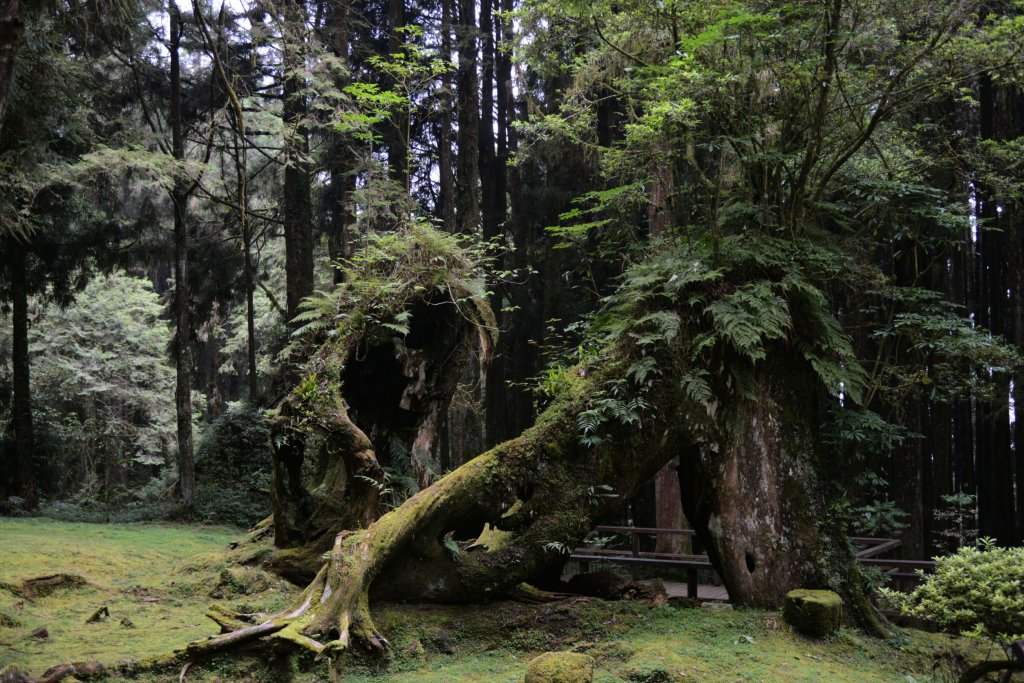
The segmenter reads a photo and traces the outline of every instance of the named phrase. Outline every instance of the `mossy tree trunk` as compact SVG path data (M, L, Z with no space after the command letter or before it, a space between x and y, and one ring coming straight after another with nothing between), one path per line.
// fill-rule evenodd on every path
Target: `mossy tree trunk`
M583 382L574 394L550 406L532 429L463 465L362 530L341 532L335 539L329 559L298 604L262 623L276 625L270 632L248 626L243 641L272 634L318 654L346 649L355 642L374 650L386 647L386 639L374 627L369 611L369 595L449 601L474 601L497 597L549 567L563 563L566 552L580 542L599 519L620 512L622 504L676 452L676 444L688 434L688 427L671 408L673 400L658 403L667 408L642 426L616 427L597 448L582 445L576 419L600 379ZM613 486L620 496L610 500L597 494L600 486ZM215 650L230 633L208 641Z

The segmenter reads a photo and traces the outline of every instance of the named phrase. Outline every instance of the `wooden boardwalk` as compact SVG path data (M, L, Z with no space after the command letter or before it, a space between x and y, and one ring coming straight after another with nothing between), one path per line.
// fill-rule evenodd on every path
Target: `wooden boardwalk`
M589 572L591 564L607 563L631 567L634 579L641 579L641 567L656 571L659 567L685 570L687 577L687 583L664 582L670 597L679 596L711 601L730 600L724 587L706 584L697 585L702 572L713 571L713 567L707 555L702 553L694 530L600 525L595 530L605 533L629 536L629 547L582 546L575 548L569 559L576 561L581 572ZM920 581L920 572L934 571L935 561L895 559L882 557L901 545L898 539L871 537L850 537L856 547L855 556L859 564L876 567L901 584ZM640 536L692 536L692 554L641 551Z
M707 601L729 601L729 596L724 586L706 585L702 584L698 586L697 599ZM674 582L664 581L664 586L669 597L687 597L687 584L678 582Z

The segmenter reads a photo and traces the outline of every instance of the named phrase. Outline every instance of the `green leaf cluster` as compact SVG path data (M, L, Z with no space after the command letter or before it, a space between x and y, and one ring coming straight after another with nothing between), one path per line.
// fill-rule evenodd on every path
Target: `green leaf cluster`
M658 363L650 359L660 350L672 349L687 361L681 375L686 394L706 406L724 391L745 394L755 364L766 361L773 347L791 347L800 353L829 393L847 395L855 402L861 399L867 376L854 356L849 339L832 313L824 287L827 280L846 267L844 257L807 242L759 237L756 241L742 236L726 238L716 248L710 244L681 245L667 249L627 271L617 292L606 299L603 311L597 317L592 331L604 344L617 345L644 363L630 369L630 375L641 382L654 373ZM712 377L726 378L723 385L712 387Z
M979 546L960 548L955 554L936 558L936 570L934 574L926 576L920 586L907 596L886 590L887 598L897 604L904 614L932 621L944 629L970 636L987 638L1004 644L1024 637L1024 547L1011 548L999 547L990 539L983 539Z

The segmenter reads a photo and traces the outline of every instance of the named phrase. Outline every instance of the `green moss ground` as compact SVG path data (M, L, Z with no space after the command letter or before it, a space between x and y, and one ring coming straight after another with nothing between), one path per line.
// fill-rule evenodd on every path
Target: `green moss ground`
M15 627L0 625L0 666L10 663L35 674L58 662L94 659L107 663L155 655L216 631L216 625L203 615L213 599L208 595L221 582L224 546L241 535L235 529L145 524L138 525L71 523L39 519L0 519L0 583L20 585L25 579L56 573L80 574L89 584L81 588L62 590L30 601L0 588L0 611L20 623ZM269 580L235 570L255 588L266 588L259 595L241 595L245 588L236 585L219 587L228 604L278 607L286 597L280 586L274 587ZM87 618L105 604L111 617L98 623L85 624ZM31 638L30 632L44 625L51 636L46 640ZM121 623L126 618L135 628Z
M505 602L477 606L385 605L375 607L376 621L393 645L387 661L353 661L344 674L343 681L411 683L451 681L520 683L530 658L549 649L587 652L596 662L595 682L656 683L671 681L865 682L890 681L901 683L952 680L947 668L933 675L934 652L951 649L949 638L917 631L903 630L897 642L878 642L848 629L826 641L811 641L792 632L777 613L751 610L693 609L582 599L539 605ZM11 663L35 674L60 661L94 659L109 662L161 653L217 630L203 614L215 593L234 608L269 609L282 605L291 590L255 571L225 565L222 550L240 534L232 530L161 525L93 525L49 521L0 519L0 582L17 583L24 579L59 572L80 573L90 585L28 602L0 588L0 611L20 621L20 626L0 626L0 664ZM228 683L326 682L324 666L308 661L292 662L252 657L203 664L192 669L185 680ZM112 618L98 624L83 623L100 605L108 605ZM177 671L145 675L146 682L177 681ZM44 624L52 635L49 641L36 641L28 634ZM127 616L136 628L124 628L119 621Z

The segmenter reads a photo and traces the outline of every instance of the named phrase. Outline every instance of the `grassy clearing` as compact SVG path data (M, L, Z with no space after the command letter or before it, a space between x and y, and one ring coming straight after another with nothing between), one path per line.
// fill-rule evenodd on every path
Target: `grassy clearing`
M387 661L353 661L342 680L354 683L521 682L527 661L540 652L566 649L586 652L596 659L598 683L666 683L672 681L862 682L889 681L902 683L952 680L948 667L933 673L934 653L952 646L944 636L904 630L897 641L885 643L867 639L851 630L825 642L813 642L792 633L775 613L751 610L692 609L579 599L543 605L502 602L479 606L383 605L375 609L376 619L393 646ZM35 520L0 519L0 583L20 584L23 579L60 572L80 574L89 584L29 601L0 588L0 610L18 623L0 623L0 664L11 663L36 674L56 662L89 659L110 662L160 653L216 631L203 612L215 600L246 611L275 609L295 591L257 570L227 565L222 549L239 535L234 530L163 525L98 525ZM229 683L326 682L323 664L261 657L210 662L191 669L187 681ZM107 605L111 618L92 624L83 623L100 605ZM143 680L153 683L178 680L174 672L148 674ZM29 635L38 626L47 626L51 638L40 641Z
M48 596L29 599L0 588L0 612L10 619L0 618L0 666L11 663L36 674L58 662L93 659L106 662L134 659L160 653L211 633L215 626L204 615L213 591L225 595L227 604L275 607L283 602L282 586L262 576L227 567L222 556L226 544L240 536L235 529L148 524L138 525L71 523L39 519L0 519L0 583L19 585L26 579L57 573L79 574L88 583L83 587L59 590ZM85 620L103 605L110 613L109 618L88 625ZM48 640L33 638L30 633L41 626L48 630ZM249 586L253 595L243 595Z
M897 643L879 643L848 630L827 641L813 642L791 632L776 613L753 610L683 609L672 606L650 607L635 603L579 600L539 606L505 603L456 609L434 606L386 606L378 611L379 624L390 634L394 648L392 660L382 667L354 666L345 681L362 682L385 680L404 683L425 683L429 681L485 681L520 683L528 660L541 651L566 649L587 652L597 661L596 682L667 683L671 681L791 681L850 682L932 680L933 652L949 645L945 637L919 632L905 632Z

